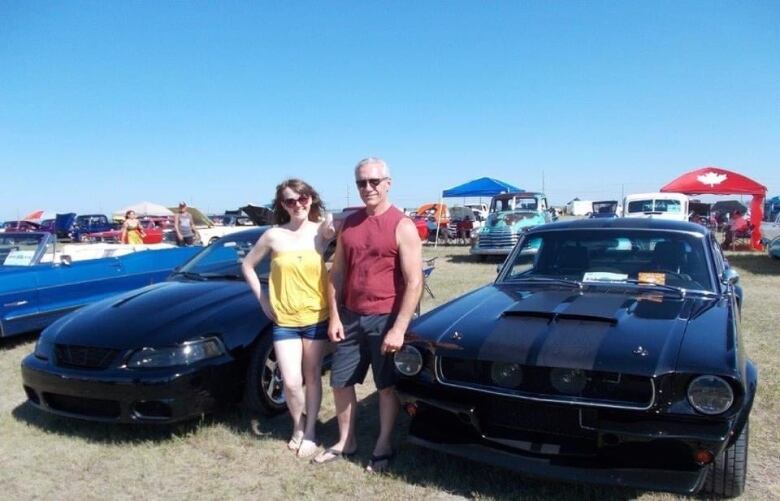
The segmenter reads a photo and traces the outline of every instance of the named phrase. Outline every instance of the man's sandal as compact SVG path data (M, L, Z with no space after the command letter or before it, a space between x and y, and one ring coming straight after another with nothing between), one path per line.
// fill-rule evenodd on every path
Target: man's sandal
M391 462L395 456L395 451L392 451L386 454L378 455L372 454L368 464L366 467L366 471L373 473L380 473L384 472L388 470Z

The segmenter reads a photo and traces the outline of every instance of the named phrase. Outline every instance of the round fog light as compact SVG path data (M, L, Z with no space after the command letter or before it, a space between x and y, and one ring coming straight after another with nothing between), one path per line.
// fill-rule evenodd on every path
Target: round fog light
M394 364L397 370L404 376L413 376L419 373L422 368L423 361L421 352L413 346L409 345L403 345L400 350L395 353L394 358Z
M575 369L553 368L550 374L551 385L559 392L570 395L580 394L585 387L587 382L585 372L580 369Z
M494 362L491 367L491 380L496 384L503 387L514 388L520 386L523 380L523 374L520 365L513 363Z

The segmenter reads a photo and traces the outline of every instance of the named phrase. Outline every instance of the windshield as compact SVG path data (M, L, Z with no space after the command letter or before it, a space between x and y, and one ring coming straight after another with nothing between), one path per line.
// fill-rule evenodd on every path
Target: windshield
M241 264L243 260L260 237L263 232L250 231L232 234L206 247L181 268L180 272L187 274L196 274L204 277L237 278L243 279ZM270 260L268 256L258 264L255 270L258 276L267 276L270 268Z
M714 291L702 238L679 232L648 230L610 229L605 230L571 230L543 232L524 238L503 271L502 280L507 281L537 277L543 277L581 281L585 283L626 283L637 282L671 286L692 290Z
M495 199L491 202L490 213L517 210L536 211L538 206L537 198L525 196L517 196L519 197L501 198Z
M670 199L648 199L644 200L640 200L630 201L628 204L628 213L647 212L657 212L678 213L682 213L682 205L680 200Z
M30 266L34 263L35 257L39 250L44 239L44 235L38 234L0 234L0 263L4 266Z

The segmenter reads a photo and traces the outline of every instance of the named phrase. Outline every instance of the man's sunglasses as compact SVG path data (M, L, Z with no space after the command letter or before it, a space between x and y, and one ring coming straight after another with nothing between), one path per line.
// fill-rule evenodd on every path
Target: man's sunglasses
M295 208L299 204L302 206L306 206L310 199L309 195L301 195L297 198L287 198L282 201L283 205L288 208Z
M358 189L367 188L369 184L374 188L378 187L383 181L389 179L388 177L383 177L381 178L373 178L360 180L356 180L355 182Z

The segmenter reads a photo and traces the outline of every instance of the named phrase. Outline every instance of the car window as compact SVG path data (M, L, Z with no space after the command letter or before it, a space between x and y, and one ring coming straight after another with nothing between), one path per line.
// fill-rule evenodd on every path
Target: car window
M549 231L531 235L523 239L507 264L508 268L502 275L504 280L512 280L534 276L582 281L591 283L628 281L654 282L688 289L713 291L713 284L702 237L684 233L656 230L609 229L596 231L573 230Z
M241 276L241 263L259 238L260 234L253 232L249 235L234 235L221 239L205 248L200 252L182 268L182 271L200 274L220 274ZM267 275L270 270L270 257L268 256L256 266L256 271L259 276Z
M43 238L39 235L31 234L33 235L0 235L0 263L4 266L31 266L34 262L35 257L41 245Z

